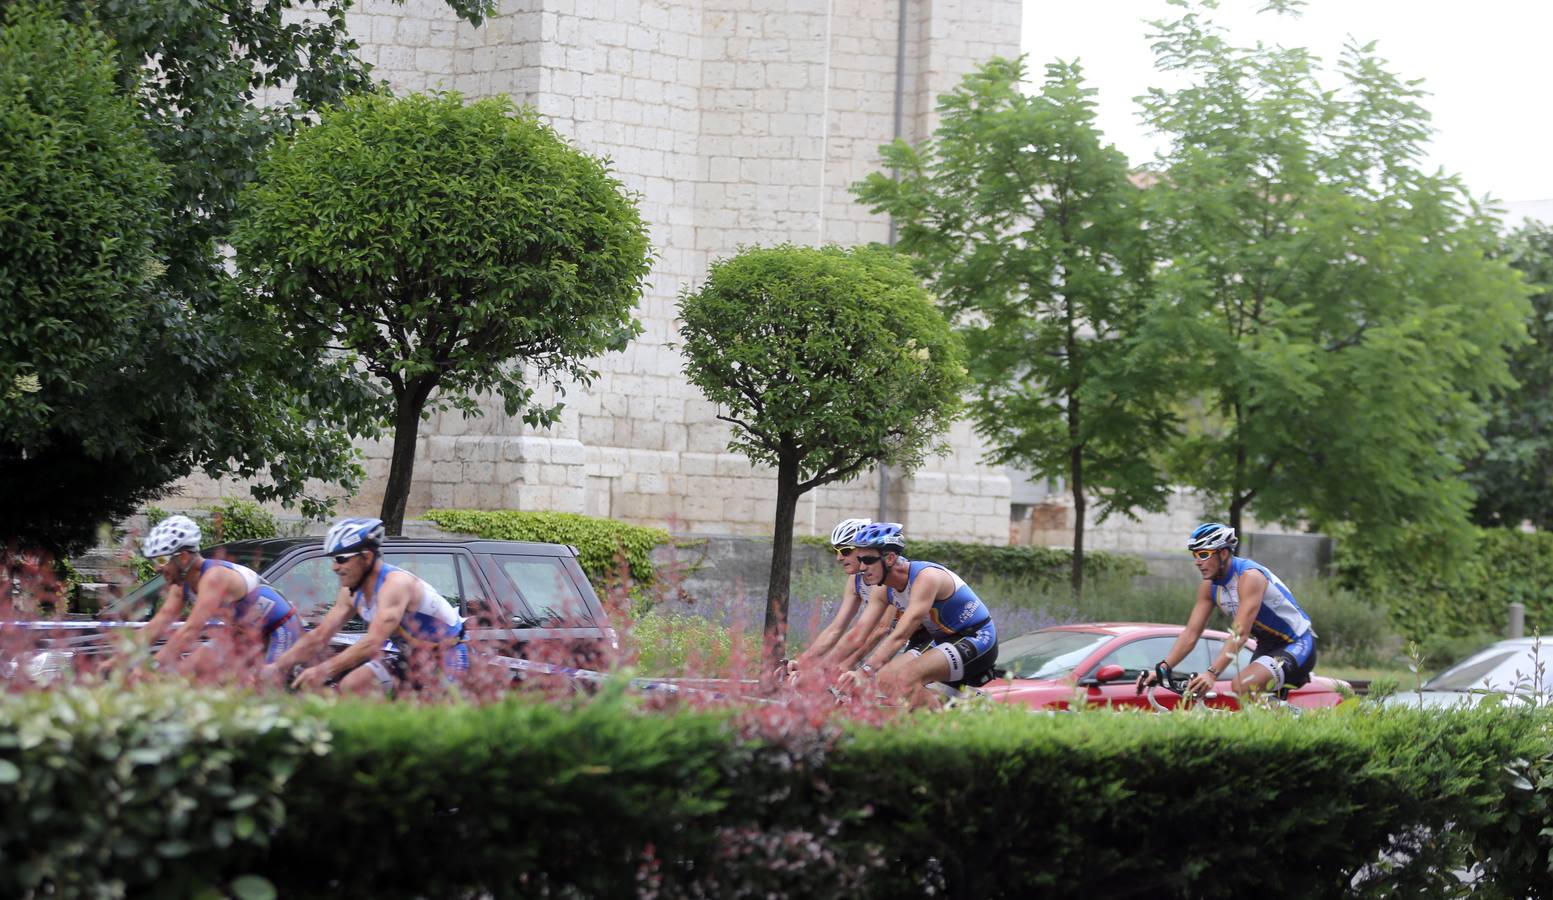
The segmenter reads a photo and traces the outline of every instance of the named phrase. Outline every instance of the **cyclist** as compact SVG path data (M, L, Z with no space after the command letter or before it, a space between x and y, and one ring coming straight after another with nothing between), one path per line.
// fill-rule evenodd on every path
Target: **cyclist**
M312 661L354 614L369 626L366 635L353 646L298 673L291 684L295 689L312 688L338 681L342 690L361 693L383 690L391 696L404 687L419 687L411 673L421 653L430 653L448 676L468 671L469 660L463 621L456 608L425 581L405 570L383 561L380 547L385 534L382 520L374 518L343 518L330 527L323 544L330 557L341 586L336 603L313 630L268 668L272 677L288 672L291 666ZM386 656L385 645L392 642L398 653Z
M962 578L940 564L904 558L905 538L900 523L876 523L863 529L856 539L860 570L871 591L859 630L866 634L891 605L901 613L892 630L855 669L842 674L842 684L855 688L874 680L882 694L903 696L914 706L929 700L924 685L940 681L952 687L977 687L991 680L998 647L995 625L987 608Z
M815 638L798 658L787 662L784 674L796 679L802 674L824 668L827 664L827 658L854 619L868 591L858 570L855 541L857 534L872 521L865 518L848 518L837 524L831 533L830 541L838 563L845 574L841 604L832 620Z
M1171 669L1188 655L1198 640L1215 605L1232 618L1231 634L1212 664L1188 684L1188 690L1199 694L1210 690L1250 636L1257 639L1256 657L1233 680L1233 691L1240 696L1261 691L1278 693L1308 683L1316 659L1315 637L1311 622L1286 585L1266 567L1250 559L1234 555L1239 541L1232 527L1210 521L1196 527L1188 537L1188 548L1202 577L1188 623L1160 664ZM1139 691L1159 680L1156 670L1140 674L1136 686Z
M211 619L219 619L232 627L237 646L255 649L265 662L273 662L296 643L301 634L301 622L294 606L250 568L229 561L204 558L199 549L202 537L199 525L185 515L171 515L157 524L142 541L142 554L152 561L168 584L161 605L141 633L147 647L167 633L167 641L154 657L158 667L176 667L191 644L202 635ZM204 668L214 661L209 646L196 655L196 668ZM188 604L192 604L182 627L168 631Z

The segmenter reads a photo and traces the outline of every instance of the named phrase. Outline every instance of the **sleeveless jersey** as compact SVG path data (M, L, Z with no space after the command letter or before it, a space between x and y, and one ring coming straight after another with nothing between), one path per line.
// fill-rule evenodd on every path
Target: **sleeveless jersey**
M216 567L224 568L237 572L245 583L245 594L236 601L231 614L233 623L250 628L256 628L267 634L278 628L294 615L294 607L251 568L224 560L205 559L201 565L200 571L202 580L205 573ZM185 601L190 603L196 594L184 584L183 590Z
M1270 640L1280 645L1292 643L1311 630L1312 624L1308 616L1297 603L1292 593L1280 579L1264 566L1248 558L1233 557L1221 578L1212 581L1215 604L1233 619L1239 608L1238 580L1245 572L1253 570L1261 573L1268 583L1263 595L1260 608L1252 626L1252 636L1259 639L1259 654L1265 642Z
M948 597L934 602L923 622L923 627L935 641L954 639L966 634L976 632L991 622L990 612L971 588L956 574L940 564L922 561L910 561L907 586L899 592L890 591L889 600L903 613L910 603L910 592L918 575L925 569L934 568L948 572L956 588Z
M371 624L377 610L377 600L386 576L391 572L404 571L418 582L418 596L407 608L398 628L397 636L413 640L440 644L461 640L463 633L463 621L457 610L428 583L408 571L384 562L375 583L372 602L368 603L362 590L357 590L352 600L357 612L366 623Z

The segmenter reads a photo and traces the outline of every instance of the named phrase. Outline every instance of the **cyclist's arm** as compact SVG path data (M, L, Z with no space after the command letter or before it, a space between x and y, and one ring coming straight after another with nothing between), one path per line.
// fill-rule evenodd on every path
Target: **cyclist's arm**
M289 649L267 668L285 672L296 664L310 662L327 643L348 622L355 612L351 590L342 587L337 597L336 603L316 626L306 633Z
M350 647L320 664L326 678L335 678L376 657L398 627L407 611L417 583L412 575L402 572L394 572L384 580L376 599L376 611L365 635Z
M140 629L138 635L145 647L149 648L166 633L182 612L184 602L181 584L169 584L164 590L161 604L144 628Z
M809 647L799 656L797 661L800 667L806 667L825 658L834 647L848 624L856 613L862 601L856 592L854 576L846 576L842 601L835 617L816 637Z
M892 630L894 621L888 614L889 610L893 608L887 601L888 594L883 589L879 589L886 598L884 609L886 614L880 617L873 627L864 634L860 631L861 639L856 642L856 648L841 661L841 669L850 669L854 667Z
M865 663L876 670L881 668L906 646L912 635L919 627L931 608L947 577L938 569L928 569L917 576L908 605L897 621L895 627L866 658Z
M165 643L155 656L158 665L164 667L176 664L190 644L202 634L208 621L218 612L222 599L239 597L246 587L242 577L230 569L213 567L202 576L195 600L182 626L172 631Z
M1259 611L1268 582L1260 572L1249 570L1240 577L1237 587L1240 601L1231 629L1231 636L1223 642L1220 654L1215 659L1212 666L1215 673L1223 673L1250 636L1252 626Z
M868 638L882 619L889 604L886 591L881 587L872 587L869 591L863 610L856 624L839 637L834 648L822 659L822 664L844 669L849 668L866 650Z

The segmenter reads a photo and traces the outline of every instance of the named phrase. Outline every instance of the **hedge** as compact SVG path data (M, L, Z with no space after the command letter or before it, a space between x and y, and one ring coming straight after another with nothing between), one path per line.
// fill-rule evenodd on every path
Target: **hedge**
M651 712L613 686L568 708L516 696L488 706L246 700L166 685L129 690L119 685L93 690L73 688L0 698L0 895L193 895L205 884L242 896L449 897L1000 897L1111 896L1187 897L1464 896L1456 873L1482 867L1474 896L1553 897L1548 711L1490 709L1444 712L1350 706L1298 716L1257 711L1221 716L1095 712L1043 715L1003 707L911 715L882 725L816 726L809 710L772 705L746 710Z
M911 539L906 556L911 558L935 561L972 581L990 576L1038 582L1066 582L1071 572L1072 550L1029 546L1012 546ZM1142 575L1147 571L1142 561L1134 557L1100 551L1085 551L1083 567L1086 578ZM820 536L803 536L797 539L800 543L829 547L828 538Z
M1474 540L1456 553L1444 553L1421 539L1408 543L1401 551L1386 557L1368 555L1356 548L1342 551L1339 558L1341 577L1350 587L1365 591L1389 608L1393 623L1403 635L1416 640L1505 632L1508 603L1524 603L1527 633L1553 629L1553 533L1487 528L1474 530Z
M634 585L644 591L652 586L656 576L649 554L654 547L671 540L666 530L633 525L613 520L559 512L488 511L431 509L423 517L447 531L489 539L548 542L572 545L578 549L580 565L601 596L618 576L619 560L623 557Z
M265 703L237 694L161 684L129 690L120 682L92 689L76 686L5 695L0 701L0 896L191 896L218 883L240 898L274 896L262 875L259 855L285 817L283 799L290 779L304 759L327 750L327 730L306 705Z

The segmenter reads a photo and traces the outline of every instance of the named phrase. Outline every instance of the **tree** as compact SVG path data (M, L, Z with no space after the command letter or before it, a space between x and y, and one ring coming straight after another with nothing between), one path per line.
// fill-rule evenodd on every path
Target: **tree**
M1510 368L1517 385L1499 391L1490 406L1490 418L1483 432L1488 446L1468 467L1466 475L1476 493L1472 518L1479 525L1514 527L1527 520L1543 531L1553 526L1553 354L1553 227L1528 221L1505 238L1501 257L1520 273L1531 290L1531 313L1526 322L1531 341L1511 353Z
M0 7L0 247L6 248L0 259L0 473L0 542L60 551L90 539L101 510L126 514L155 491L168 474L156 453L168 432L142 417L144 405L134 396L140 379L167 389L151 369L158 359L137 351L174 347L155 333L169 304L153 288L166 173L138 128L136 103L117 89L111 44L96 28L64 22L47 6L25 3ZM170 410L169 396L151 398L164 415Z
M1316 60L1303 48L1236 47L1201 14L1189 10L1179 20L1155 23L1158 67L1186 80L1177 91L1154 89L1142 100L1147 120L1170 140L1158 185L1146 192L1152 231L1163 241L1169 261L1158 281L1173 303L1151 327L1185 356L1186 388L1202 397L1205 413L1175 459L1177 475L1222 502L1237 529L1248 507L1267 519L1350 526L1357 539L1383 547L1412 527L1439 532L1463 528L1470 497L1460 467L1475 451L1489 391L1508 383L1505 346L1520 340L1527 306L1510 268L1490 256L1497 245L1494 219L1474 204L1457 178L1421 169L1428 122L1417 83L1401 81L1375 57L1373 45L1348 45L1337 68L1344 87L1328 91Z
M1075 599L1081 596L1087 495L1099 496L1103 518L1113 512L1162 508L1168 489L1160 452L1172 438L1173 415L1164 371L1134 347L1146 313L1152 261L1138 201L1124 155L1103 141L1094 121L1093 89L1085 88L1077 64L1050 64L1039 95L1021 92L1024 62L994 59L966 77L956 90L940 98L941 122L934 139L914 148L900 141L884 148L884 164L899 177L876 172L855 188L861 200L900 222L899 248L911 254L965 337L977 396L971 408L979 432L990 441L992 461L1067 480L1075 507L1071 585Z
M956 414L965 379L962 347L904 259L875 248L842 249L783 246L750 249L713 264L703 285L679 297L686 377L720 408L718 418L734 426L728 449L776 469L777 485L772 557L764 631L766 651L772 663L785 649L794 517L799 496L816 487L855 476L868 467L880 463L912 470L945 431Z
M0 10L34 9L62 25L108 34L91 62L57 43L100 82L102 63L135 113L118 120L109 147L138 139L162 165L148 206L138 191L124 200L139 209L113 249L126 266L148 239L151 249L141 265L117 270L129 284L115 309L99 306L100 297L53 295L46 303L67 313L45 317L36 295L25 312L16 293L0 299L19 306L0 320L13 341L0 344L0 372L28 368L24 379L0 385L0 405L44 415L50 427L27 435L8 429L0 440L0 499L10 511L3 532L22 542L71 551L90 541L103 519L120 517L198 468L213 477L257 478L256 498L301 504L304 514L321 515L330 503L308 493L316 481L352 489L362 475L349 437L375 435L374 421L361 415L376 392L336 359L301 357L233 306L234 285L222 257L238 195L268 142L323 106L372 83L344 26L348 0L266 0L260 4L173 0L61 0L38 6L0 2ZM23 203L0 208L8 232L6 278L35 278L37 262L60 253L68 238L101 224L99 204L59 204L27 187L60 159L47 157L48 132L34 121L10 135L0 192ZM12 115L37 91L61 86L49 55L21 47L1 63L35 58L54 81L20 90L18 81L6 87ZM477 25L491 4L486 0L448 0L458 14ZM58 280L36 283L50 292L63 287ZM92 355L91 377L82 377L85 356ZM17 64L14 77L26 79L31 71Z
M567 378L586 386L596 375L587 362L605 351L622 349L639 328L630 315L649 269L648 242L637 209L603 164L571 147L529 112L500 97L466 105L458 94L396 98L375 93L353 98L312 125L278 141L240 201L243 217L232 235L240 266L253 289L249 306L255 318L267 317L299 354L354 361L389 387L370 412L393 427L393 452L381 515L391 534L400 532L410 485L419 423L430 409L458 408L467 416L479 415L478 392L495 392L508 412L537 427L553 424L561 408L535 402L533 381L548 381L563 394Z

